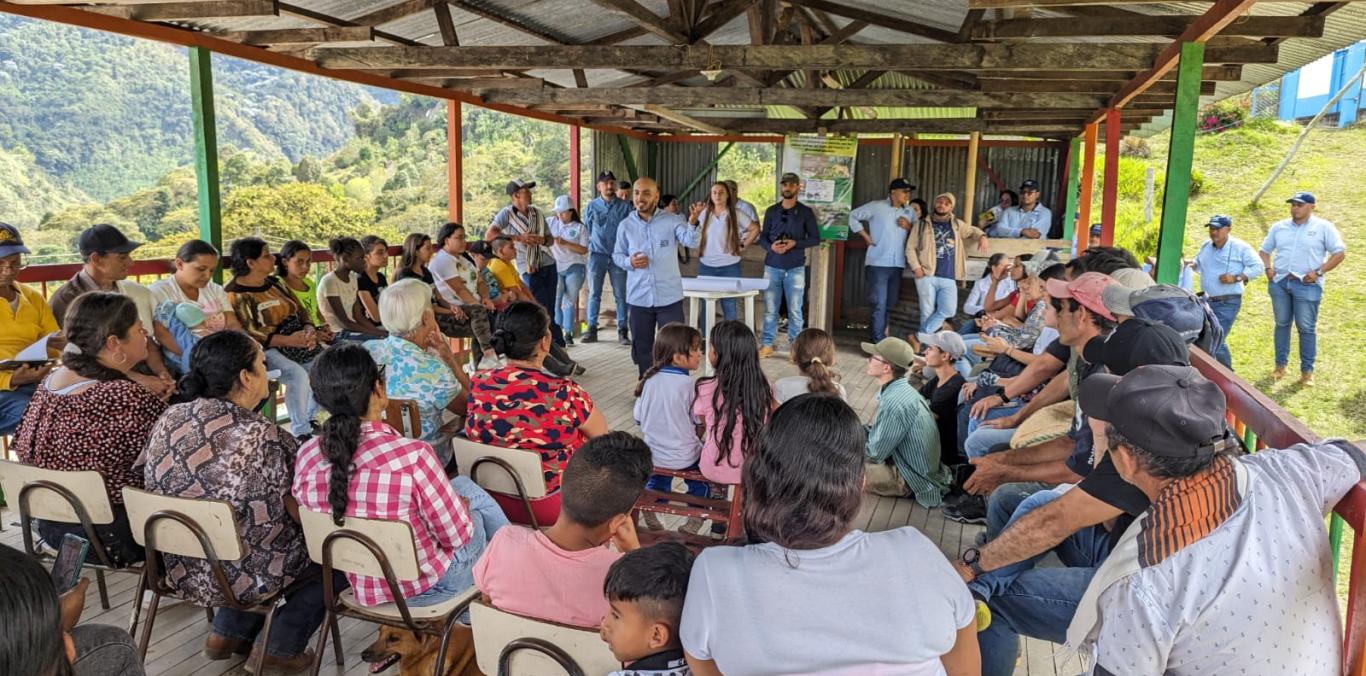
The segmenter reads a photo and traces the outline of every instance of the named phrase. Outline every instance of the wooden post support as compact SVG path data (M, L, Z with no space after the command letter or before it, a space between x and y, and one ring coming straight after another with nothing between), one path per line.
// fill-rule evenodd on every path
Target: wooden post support
M1074 232L1074 250L1078 252L1086 248L1083 244L1088 236L1091 219L1091 207L1093 196L1094 172L1094 165L1098 131L1098 126L1095 122L1086 126L1084 136L1084 149L1082 161L1077 226Z
M963 199L963 218L970 224L975 224L974 213L973 214L976 196L977 170L979 150L980 132L971 132L969 136L967 155L966 187Z
M1121 109L1112 108L1106 111L1105 124L1106 135L1102 203L1102 227L1101 244L1105 246L1113 246L1116 223L1117 201L1117 189L1119 166L1121 127Z
M448 218L453 222L462 222L463 216L463 136L461 103L457 101L447 101L448 157Z
M570 192L573 203L581 212L583 202L581 174L582 168L580 137L581 128L576 125L569 126L570 142L569 152L570 168Z
M1199 98L1199 84L1204 57L1205 44L1201 42L1188 42L1181 46L1180 60L1178 65L1177 94L1172 120L1157 256L1157 281L1161 283L1178 284L1190 187Z
M219 171L211 51L201 47L191 47L189 51L192 107L195 147L195 164L197 184L200 239L212 244L218 251L223 252ZM214 270L215 281L221 282L221 270Z
M897 133L892 136L890 166L890 178L894 179L902 176L902 167L904 166L905 138L902 133Z
M1063 239L1069 240L1073 239L1078 216L1078 192L1080 188L1081 173L1080 169L1081 159L1082 141L1081 137L1074 137L1070 143L1067 158L1067 177L1063 217Z

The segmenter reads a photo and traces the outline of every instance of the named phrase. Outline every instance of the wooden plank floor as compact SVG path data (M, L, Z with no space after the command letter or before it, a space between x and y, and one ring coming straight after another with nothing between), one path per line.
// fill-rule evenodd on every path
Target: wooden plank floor
M158 616L146 664L148 676L210 676L246 674L240 660L208 661L200 654L207 629L204 612L198 608L182 605L162 609ZM571 355L589 370L580 380L605 414L611 429L639 432L632 415L636 370L629 357L629 348L610 342L571 347ZM983 527L960 524L944 519L939 509L927 510L911 500L866 495L855 526L871 532L912 525L938 544L946 557L954 557L971 544ZM868 421L876 407L877 382L863 374L864 360L856 342L842 340L836 366L842 376L851 404ZM112 609L103 611L92 583L83 621L125 626L129 623L136 581L131 575L107 574ZM321 672L330 676L358 676L369 673L359 654L375 637L374 627L355 621L342 622L345 665L335 665L330 647ZM1026 639L1016 674L1032 676L1074 674L1082 671L1082 664L1076 658L1065 663L1053 655L1058 646L1048 642ZM0 543L22 548L22 543L13 512L7 509L0 517L5 529L0 535ZM774 379L796 373L782 351L776 357L764 361L764 370ZM603 336L614 336L614 332L606 331Z

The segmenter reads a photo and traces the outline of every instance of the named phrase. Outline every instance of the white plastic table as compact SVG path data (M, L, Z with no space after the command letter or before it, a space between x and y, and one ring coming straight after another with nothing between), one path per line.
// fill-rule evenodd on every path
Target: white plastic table
M714 318L716 302L725 299L742 299L744 303L744 321L751 329L757 331L755 319L755 299L767 283L767 279L725 278L700 276L696 278L687 278L683 279L684 295L688 302L688 315L692 324L702 331L703 318ZM705 341L706 348L703 365L704 375L711 375L713 371L710 359L711 341Z

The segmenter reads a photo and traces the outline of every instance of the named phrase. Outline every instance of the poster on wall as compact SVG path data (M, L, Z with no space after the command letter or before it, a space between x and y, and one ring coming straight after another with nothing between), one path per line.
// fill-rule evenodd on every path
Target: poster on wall
M795 173L802 179L802 188L798 199L815 211L822 240L848 240L848 217L852 204L854 165L857 149L857 138L818 136L787 136L784 141L782 171Z

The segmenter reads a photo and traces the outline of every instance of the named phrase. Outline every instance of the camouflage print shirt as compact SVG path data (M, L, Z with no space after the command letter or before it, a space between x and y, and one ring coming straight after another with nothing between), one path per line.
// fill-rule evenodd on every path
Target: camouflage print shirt
M569 458L588 438L579 430L593 410L593 403L584 389L575 382L546 373L510 365L500 368L477 372L471 381L470 396L465 432L468 439L489 445L535 451L540 454L548 492L558 491L561 474Z

